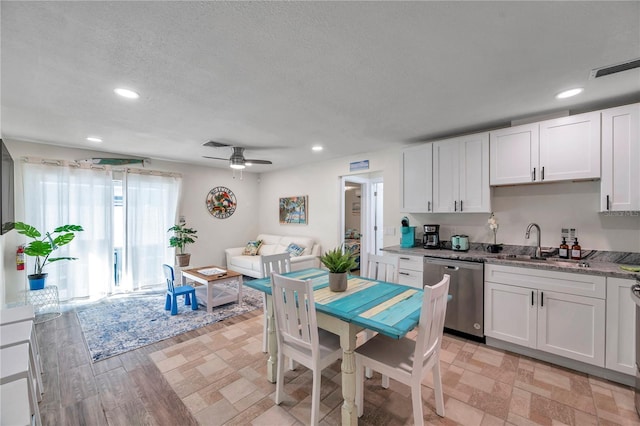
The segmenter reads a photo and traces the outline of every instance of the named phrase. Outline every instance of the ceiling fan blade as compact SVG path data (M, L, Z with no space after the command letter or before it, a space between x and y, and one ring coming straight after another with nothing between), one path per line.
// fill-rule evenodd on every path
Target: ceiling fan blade
M233 145L225 143L211 140L207 141L208 142L203 143L203 146L218 148L223 147L230 147Z
M220 160L229 161L229 158L212 157L208 156L203 156L203 158L213 159Z
M245 162L255 164L273 164L271 161L267 160L248 159L245 159Z

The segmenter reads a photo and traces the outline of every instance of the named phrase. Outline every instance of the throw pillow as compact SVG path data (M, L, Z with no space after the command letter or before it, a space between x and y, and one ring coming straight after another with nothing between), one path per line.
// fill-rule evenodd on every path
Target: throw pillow
M258 240L256 241L249 241L243 251L242 255L256 256L262 244L262 240Z
M294 243L290 243L286 249L286 251L290 253L292 257L300 256L303 252L305 247L301 247Z

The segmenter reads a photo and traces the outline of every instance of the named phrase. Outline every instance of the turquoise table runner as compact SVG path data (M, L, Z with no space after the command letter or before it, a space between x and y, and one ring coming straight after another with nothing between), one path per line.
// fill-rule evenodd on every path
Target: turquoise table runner
M418 324L422 302L423 290L407 286L355 276L349 276L347 291L343 292L330 292L328 285L328 271L314 268L283 274L289 277L303 280L311 279L314 290L314 296L317 311L377 332L396 339L402 338ZM270 278L264 278L245 282L244 285L266 293L272 295Z

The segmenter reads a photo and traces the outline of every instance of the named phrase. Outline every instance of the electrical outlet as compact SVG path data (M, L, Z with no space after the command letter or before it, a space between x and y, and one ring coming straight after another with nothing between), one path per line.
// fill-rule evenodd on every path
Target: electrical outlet
M388 235L393 236L396 234L395 229L395 227L385 227L384 230L384 235Z
M185 216L181 215L179 217L179 222L180 224L184 224L186 223L186 219Z

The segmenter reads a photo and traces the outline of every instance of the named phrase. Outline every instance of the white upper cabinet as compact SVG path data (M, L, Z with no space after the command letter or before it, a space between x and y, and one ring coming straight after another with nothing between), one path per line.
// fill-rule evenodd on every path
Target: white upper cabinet
M538 167L539 158L539 123L533 123L494 131L490 132L490 154L491 158L490 177L490 185L505 185L534 182L534 168Z
M452 212L464 213L469 212L490 212L489 159L489 135L487 132L458 137L433 143L433 212L447 213Z
M540 123L540 180L545 181L555 181L600 178L600 112L592 112L544 121Z
M602 111L602 166L601 189L601 211L629 211L640 210L640 148L640 104L633 104Z
M432 211L432 144L428 143L406 148L402 151L401 158L401 211L411 213L423 213Z
M491 168L490 177L490 185L505 185L541 182L600 178L600 112L592 112L497 130L490 133Z

